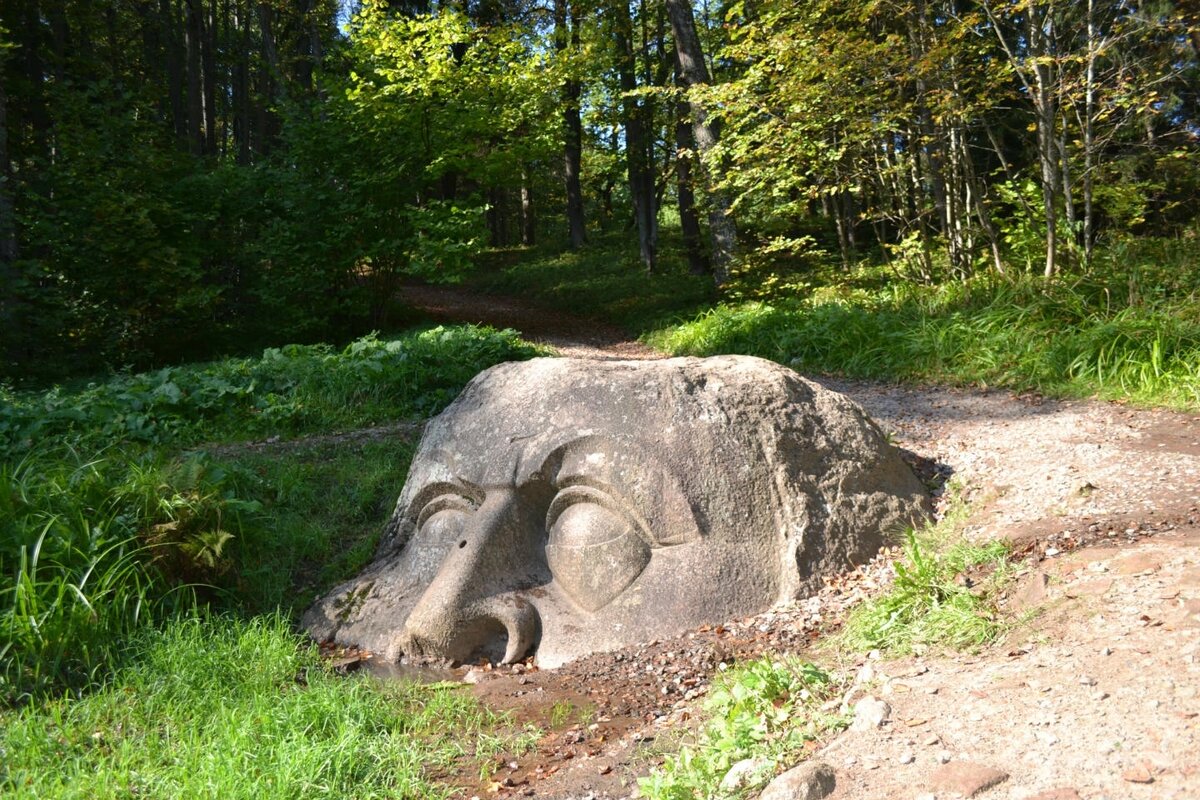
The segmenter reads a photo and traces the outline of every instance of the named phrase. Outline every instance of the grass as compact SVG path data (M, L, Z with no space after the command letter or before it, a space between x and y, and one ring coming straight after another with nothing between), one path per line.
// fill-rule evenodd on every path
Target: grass
M1200 279L1194 239L1136 239L1114 242L1099 250L1091 271L1068 273L1049 283L1037 277L981 275L968 280L949 279L937 285L924 285L900 278L886 266L865 265L851 271L806 261L785 276L740 272L720 299L706 278L686 275L676 248L667 246L660 275L646 276L629 239L613 233L579 252L532 251L516 259L481 268L471 280L476 288L525 296L546 307L590 315L623 327L672 355L748 354L768 358L804 371L893 380L918 380L1036 390L1049 395L1103 398L1187 409L1200 408Z
M1105 280L1047 285L1035 279L1013 282L981 277L973 281L930 287L905 284L868 288L825 288L805 298L717 306L685 323L662 328L645 336L647 343L676 355L748 354L767 358L802 370L869 378L910 379L1031 389L1054 395L1091 396L1182 408L1200 408L1200 303L1194 296L1172 297L1129 305L1113 304Z
M259 358L236 358L115 377L75 388L33 392L0 391L0 453L15 453L49 441L66 441L77 447L102 447L116 442L181 447L212 441L233 441L276 435L285 436L367 426L392 420L422 417L438 412L481 370L501 361L524 360L546 352L519 339L515 332L468 325L421 330L390 339L366 336L337 351L325 345L296 345L267 349Z
M683 746L638 783L643 796L655 800L709 800L730 795L720 790L721 781L733 765L749 757L762 762L745 789L761 786L778 771L804 759L806 744L831 731L845 726L845 719L821 710L823 705L837 694L839 685L832 676L815 665L790 658L765 656L722 673L715 682L704 706L709 718L693 743Z
M444 798L452 793L434 779L457 761L484 758L497 747L518 750L529 745L529 735L479 706L464 689L340 677L325 671L312 647L304 645L281 616L263 616L248 622L226 617L180 620L161 631L145 632L138 640L139 659L115 675L110 685L79 700L60 699L41 706L0 712L0 795L17 798L113 798L134 796L216 798Z
M838 643L855 651L879 650L896 656L929 649L977 649L997 640L1008 628L996 609L994 600L1013 575L1005 543L997 541L981 544L971 543L956 532L968 512L965 503L952 501L950 511L936 524L907 534L900 559L894 563L895 580L886 592L861 604L850 613Z
M357 572L369 559L407 471L414 444L398 436L379 440L334 442L283 454L247 453L216 459L199 452L177 457L114 447L89 459L68 448L33 450L14 464L0 465L0 510L6 522L0 533L0 695L10 700L36 696L57 688L81 689L103 681L105 672L121 661L129 639L141 626L168 618L197 603L247 614L305 608L321 590Z
M449 797L438 776L477 758L482 772L498 751L518 751L531 743L531 732L515 730L453 688L378 683L329 675L290 621L323 590L366 564L407 472L413 444L401 431L374 439L327 437L254 449L229 443L269 435L287 436L420 417L439 411L476 372L499 361L532 357L543 351L506 332L468 326L412 332L391 341L369 336L339 350L321 346L276 348L255 359L241 358L122 376L84 386L40 392L0 392L0 795L20 797Z

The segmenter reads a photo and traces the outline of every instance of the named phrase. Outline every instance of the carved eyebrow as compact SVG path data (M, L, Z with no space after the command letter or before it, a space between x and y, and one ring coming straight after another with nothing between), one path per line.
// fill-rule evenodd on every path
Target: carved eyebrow
M415 523L419 524L427 506L440 498L448 496L460 498L467 501L471 506L476 507L484 501L484 492L482 488L460 479L454 479L450 481L434 481L422 487L409 503L406 516Z
M656 539L647 523L632 507L623 496L604 483L586 476L572 476L555 487L559 490L547 509L546 528L548 532L558 517L575 502L567 502L574 497L582 498L582 502L591 502L607 509L627 519L637 535L651 547L665 546Z
M588 434L559 445L545 456L540 472L558 489L579 485L589 486L622 503L618 508L640 527L644 540L653 547L664 547L700 540L703 536L696 521L695 511L682 490L677 477L657 459L644 451L634 443L616 440L602 435ZM596 476L620 477L622 470L618 468L621 463L645 472L654 488L639 485L627 486L623 492ZM591 454L602 456L600 463L592 464ZM654 497L648 496L648 489L655 492Z

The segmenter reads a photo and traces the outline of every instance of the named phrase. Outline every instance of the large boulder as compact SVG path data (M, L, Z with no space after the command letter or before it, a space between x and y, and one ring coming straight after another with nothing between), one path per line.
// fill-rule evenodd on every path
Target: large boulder
M360 646L388 658L513 661L534 653L542 666L751 614L818 589L822 579L874 555L887 535L916 522L928 509L925 488L856 403L771 362L746 356L646 361L543 359L498 365L478 375L443 413L429 423L374 561L360 576L338 587L306 613L305 625L319 639Z

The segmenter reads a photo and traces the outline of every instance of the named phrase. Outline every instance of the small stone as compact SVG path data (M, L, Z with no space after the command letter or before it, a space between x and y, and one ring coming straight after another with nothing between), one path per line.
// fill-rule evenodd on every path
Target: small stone
M851 728L855 730L868 730L880 727L891 717L891 707L887 702L873 697L866 697L858 702L854 707L855 718Z
M1026 798L1026 800L1081 800L1080 796L1075 789L1063 787L1044 791Z
M940 764L945 764L951 762L952 754L948 751L942 750L937 753L937 759Z
M863 665L856 675L855 682L857 684L868 684L875 680L876 674L874 667L869 663Z
M1049 577L1045 572L1035 571L1030 573L1020 580L1010 596L1009 604L1012 610L1019 612L1035 608L1045 603L1047 599L1047 591L1049 584Z
M1079 682L1081 685L1088 686L1094 686L1098 683L1095 678L1090 676L1085 675L1080 677Z
M752 758L739 761L732 765L720 782L720 792L724 794L733 795L741 792L768 776L773 768L773 764L770 760L762 758Z
M1154 778L1148 766L1144 763L1133 766L1122 773L1122 779L1130 783L1148 784L1154 782Z
M836 786L836 774L832 767L822 762L806 762L777 776L760 794L759 800L822 800L833 792Z
M1006 780L1009 775L1000 770L981 764L965 761L959 761L945 764L937 768L930 776L931 787L935 792L956 793L967 799Z
M937 735L931 735L925 739L923 743L926 746L932 746L937 744L941 741Z
M900 756L899 760L901 764L905 765L913 763L915 760L915 755L911 752L906 751Z

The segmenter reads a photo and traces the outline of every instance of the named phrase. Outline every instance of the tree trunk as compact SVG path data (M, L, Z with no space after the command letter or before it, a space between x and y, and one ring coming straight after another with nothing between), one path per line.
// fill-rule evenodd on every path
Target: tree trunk
M682 84L688 91L709 82L709 75L695 27L692 8L689 0L665 0L676 45L676 53ZM736 246L736 225L732 216L728 199L724 193L713 188L715 181L709 174L709 224L712 254L711 261L714 279L718 286L727 282ZM709 154L719 142L719 133L715 125L710 123L706 109L698 102L689 98L693 137L699 152L702 156Z
M2 265L6 288L13 286L9 273L10 265L18 258L18 245L14 203L12 192L12 175L8 144L8 130L6 81L0 79L0 265ZM3 61L0 57L0 70L3 70ZM0 72L1 79L4 73Z
M160 26L163 47L171 123L176 136L180 143L187 143L187 120L184 97L185 93L181 52L183 48L179 34L178 18L173 0L159 0Z
M216 57L217 33L215 7L215 0L201 6L201 42L203 81L204 131L205 151L208 155L217 153L216 138L217 129L216 118L216 103L217 61Z
M535 245L536 233L536 220L534 198L531 182L532 176L532 169L527 165L522 168L521 201L521 240L523 245L530 246Z
M622 99L622 113L626 135L625 142L627 172L635 223L638 235L640 257L647 271L652 272L656 265L657 215L654 200L654 176L646 162L647 146L647 133L642 110L636 98L626 94ZM616 16L617 57L620 86L623 93L633 92L637 88L636 61L633 45L632 19L627 0L616 0L613 6Z
M250 24L246 0L236 0L234 26L238 50L232 81L233 129L233 136L237 154L237 164L248 165L251 160L251 138L250 59L249 40Z
M1055 100L1050 85L1051 78L1049 66L1042 60L1038 60L1033 67L1035 93L1033 98L1036 118L1038 156L1040 165L1043 211L1046 227L1046 256L1043 274L1049 279L1057 271L1057 220L1056 197L1058 182L1058 168L1054 130L1057 113ZM1047 56L1046 35L1031 6L1027 13L1027 26L1030 48L1035 56L1043 58Z
M1093 187L1095 115L1095 73L1098 48L1094 0L1088 0L1087 13L1087 43L1088 51L1085 84L1085 110L1083 124L1084 169L1082 179L1082 189L1084 209L1083 232L1083 262L1086 269L1091 267L1094 249L1094 224ZM1200 55L1200 47L1196 51Z
M684 248L690 272L695 275L709 274L711 270L702 242L702 233L694 194L692 162L694 155L695 145L688 116L688 103L680 102L677 107L676 133L676 156L677 194ZM680 79L677 70L676 77L677 84Z
M201 0L185 0L186 83L187 91L187 123L186 127L189 150L195 155L201 155L204 151L201 41L203 34Z
M586 244L586 229L581 184L582 130L580 112L581 82L569 77L562 86L564 147L564 179L566 198L566 214L570 246L575 250ZM569 48L572 55L578 52L580 42L578 13L573 3L568 11L568 0L554 0L555 31L554 35L556 48L561 54Z

